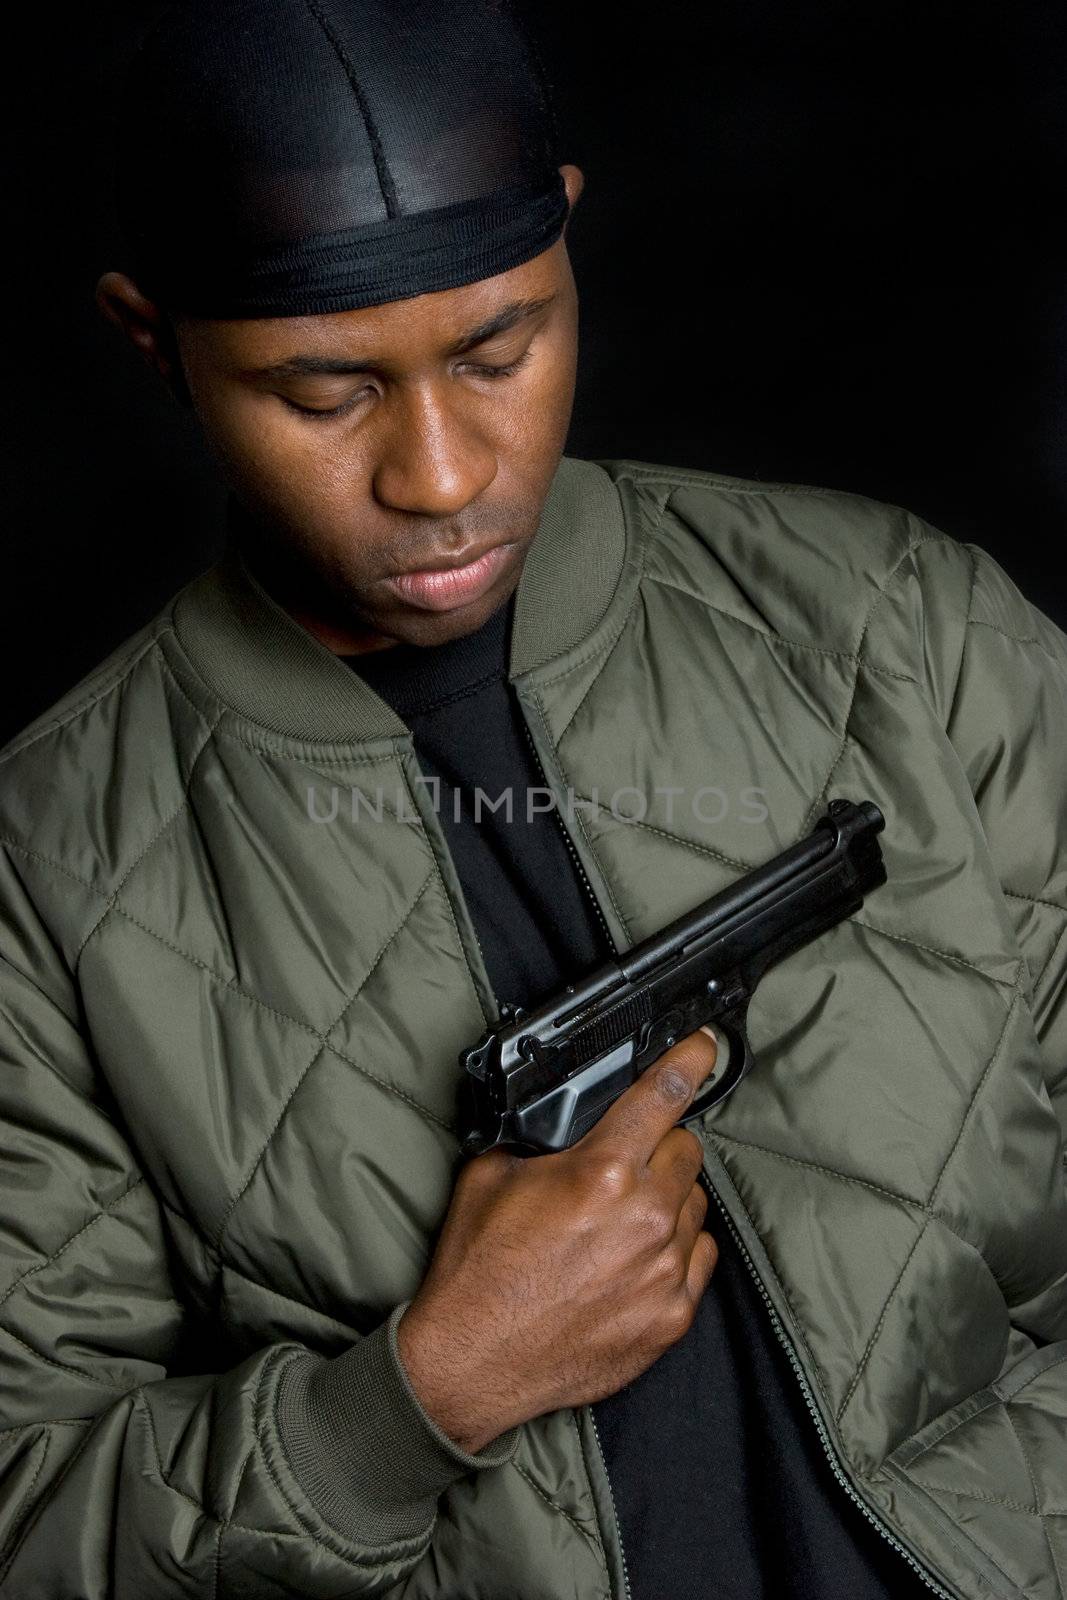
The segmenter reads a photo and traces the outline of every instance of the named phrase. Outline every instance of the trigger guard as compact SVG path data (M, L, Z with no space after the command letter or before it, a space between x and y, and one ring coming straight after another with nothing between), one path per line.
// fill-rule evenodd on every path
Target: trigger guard
M679 1126L702 1115L723 1100L735 1089L747 1072L751 1063L751 1054L745 1034L739 1030L728 1030L706 1023L705 1028L710 1030L714 1036L717 1048L716 1065L712 1080L700 1091L679 1122Z

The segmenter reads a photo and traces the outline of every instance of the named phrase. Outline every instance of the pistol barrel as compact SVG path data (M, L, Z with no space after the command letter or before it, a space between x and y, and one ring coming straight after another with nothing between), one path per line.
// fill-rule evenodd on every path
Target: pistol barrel
M886 880L881 855L872 837L884 828L884 816L872 802L853 803L835 800L810 834L688 914L684 914L617 960L623 974L633 982L647 977L665 963L684 958L720 939L737 945L737 956L744 957L745 930L759 928L762 941L776 912L789 906L791 915L799 899L809 915L838 905L840 899L860 895Z

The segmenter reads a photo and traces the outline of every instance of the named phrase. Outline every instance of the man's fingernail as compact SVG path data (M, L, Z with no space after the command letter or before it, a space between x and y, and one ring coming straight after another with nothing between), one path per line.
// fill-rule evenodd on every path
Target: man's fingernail
M712 1025L701 1025L699 1030L704 1032L714 1041L716 1048L715 1066L709 1077L725 1069L729 1062L730 1056L730 1048L728 1039L724 1038Z

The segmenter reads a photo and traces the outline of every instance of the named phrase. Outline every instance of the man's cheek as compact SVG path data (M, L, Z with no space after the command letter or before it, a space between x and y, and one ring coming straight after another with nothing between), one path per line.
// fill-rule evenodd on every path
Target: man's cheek
M558 430L561 405L559 387L550 374L540 380L532 380L509 399L509 403L500 409L494 431L497 439L514 456L528 460L542 449L548 449Z
M345 446L342 432L326 424L310 422L280 406L247 414L232 444L245 463L246 469L261 486L274 485L294 507L344 493L352 475L352 451Z
M246 481L250 475L268 479L278 476L278 463L287 459L286 445L291 432L279 406L266 404L261 400L251 401L243 395L228 396L224 393L198 406L200 422L209 445Z

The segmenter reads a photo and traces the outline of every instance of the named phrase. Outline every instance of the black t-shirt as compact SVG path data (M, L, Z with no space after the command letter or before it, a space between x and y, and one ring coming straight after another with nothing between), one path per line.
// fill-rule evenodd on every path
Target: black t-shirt
M634 1382L592 1407L618 1514L632 1600L918 1600L932 1591L866 1519L833 1475L797 1382L748 1269L712 1208L706 1225L719 1243L719 1261L689 1332ZM497 1000L529 1006L612 953L599 916L575 868L558 813L546 808L544 785L506 669L514 597L475 632L431 649L402 645L345 659L411 728L417 758L446 836Z

